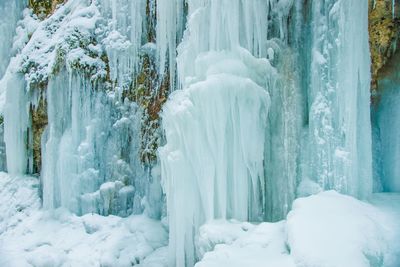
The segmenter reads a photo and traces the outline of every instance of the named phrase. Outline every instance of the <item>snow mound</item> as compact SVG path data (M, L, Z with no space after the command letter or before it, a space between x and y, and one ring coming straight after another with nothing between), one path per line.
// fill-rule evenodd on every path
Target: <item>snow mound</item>
M356 267L367 266L382 266L384 259L385 250L387 250L382 227L380 227L380 222L384 220L384 214L375 207L369 204L362 202L351 197L342 195L334 191L328 191L323 193L305 198L298 199L294 202L293 209L288 215L287 220L288 242L291 248L291 253L295 260L297 266L317 266L322 267L327 266L331 267L350 266Z
M166 267L166 247L168 240L168 235L166 229L160 221L153 220L143 215L135 215L125 218L114 216L105 217L95 214L89 214L79 217L63 209L58 209L50 212L40 210L40 201L37 188L38 180L34 178L26 177L13 178L4 173L0 173L0 266L36 267L81 266L127 266Z
M371 201L373 205L333 191L327 191L312 196L295 200L292 211L288 215L287 220L274 223L262 223L258 225L245 224L246 228L242 228L243 223L235 222L211 222L201 227L198 242L198 255L203 257L196 267L242 266L274 266L284 267L288 266L307 267L341 267L345 266L358 267L395 267L400 265L400 246L398 242L400 235L399 223L400 219L400 195L376 194Z
M225 243L216 244L214 250L205 254L202 260L195 265L197 267L219 267L223 266L238 267L246 266L257 267L273 266L286 267L294 267L295 265L292 258L290 257L288 249L285 243L285 223L283 221L276 223L262 223L256 226L248 223L243 224L226 222L223 228L221 223L219 226L224 229L220 232L229 237L238 237L233 241L228 238ZM211 223L210 225L206 225L201 228L203 238L208 235L204 231L208 228L210 236L214 236L215 223Z

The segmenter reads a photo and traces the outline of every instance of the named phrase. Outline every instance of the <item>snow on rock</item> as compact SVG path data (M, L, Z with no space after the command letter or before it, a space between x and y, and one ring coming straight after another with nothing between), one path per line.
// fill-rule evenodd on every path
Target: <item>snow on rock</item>
M42 267L71 266L130 266L135 265L142 266L165 267L166 251L168 236L166 229L160 221L150 219L143 215L124 218L113 216L106 217L95 214L87 214L81 217L72 214L64 209L58 209L51 212L39 210L40 204L37 187L38 183L37 178L23 177L12 177L4 173L0 173L0 194L1 198L0 211L0 266L17 266L21 267L28 266Z

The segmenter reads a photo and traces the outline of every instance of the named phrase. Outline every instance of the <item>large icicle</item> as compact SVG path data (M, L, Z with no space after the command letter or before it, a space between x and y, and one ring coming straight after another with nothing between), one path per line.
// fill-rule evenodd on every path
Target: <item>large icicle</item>
M6 153L4 139L4 130L3 115L6 98L6 89L9 83L9 79L13 75L8 75L5 77L6 70L12 56L14 56L16 51L13 50L13 39L16 33L16 29L18 21L22 15L22 10L25 5L23 1L5 0L0 2L0 34L1 38L0 47L0 115L1 119L0 124L0 170L2 171L6 170ZM13 85L18 87L18 83ZM14 167L13 172L17 171ZM21 88L13 88L18 90Z
M28 170L28 158L27 143L29 139L29 129L30 125L29 116L29 93L27 92L25 80L23 74L9 74L11 76L7 80L6 103L4 112L5 124L5 128L4 139L6 144L7 164L7 169L10 174L17 175L24 175Z
M263 80L270 66L266 60L257 60L246 51L240 49L233 52L211 52L198 58L196 64L199 68L195 76L200 79L183 90L173 93L163 112L163 126L166 132L167 144L160 151L164 188L167 195L167 200L170 234L171 266L192 266L195 261L194 236L199 226L205 222L217 218L235 218L241 220L262 220L263 167L265 131L269 101L269 96L265 89L266 84Z

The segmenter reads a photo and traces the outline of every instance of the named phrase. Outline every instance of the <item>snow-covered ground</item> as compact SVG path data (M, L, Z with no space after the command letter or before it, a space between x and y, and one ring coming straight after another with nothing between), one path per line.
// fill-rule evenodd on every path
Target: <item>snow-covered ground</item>
M334 191L326 191L313 196L298 199L294 202L293 209L289 214L286 221L282 221L275 223L262 223L258 225L254 225L247 223L214 221L201 227L198 242L200 252L208 251L195 267L248 266L255 267L259 266L284 267L376 267L380 266L391 267L400 267L400 194L374 194L370 201L372 205L338 193Z
M117 266L136 266L161 267L166 266L168 234L161 222L150 219L144 216L131 216L127 218L122 218L115 216L102 216L94 214L89 214L79 217L74 215L63 209L59 209L52 212L40 210L40 200L38 194L38 179L30 177L21 177L13 178L4 173L0 173L0 266L17 267L31 266L42 267L75 266L79 267L94 266L110 267Z
M313 196L297 199L286 220L274 223L254 224L232 220L228 221L219 220L210 222L202 226L197 237L197 250L202 259L195 267L240 267L244 266L255 267L261 266L282 267L368 267L398 267L400 263L400 194L374 194L368 203L331 191L326 191ZM63 209L58 209L52 212L42 210L38 193L38 179L33 177L13 177L0 172L0 266L19 267L29 266L40 267L132 266L153 267L166 267L168 255L168 231L163 223L141 216L131 216L127 218L89 214L79 217Z

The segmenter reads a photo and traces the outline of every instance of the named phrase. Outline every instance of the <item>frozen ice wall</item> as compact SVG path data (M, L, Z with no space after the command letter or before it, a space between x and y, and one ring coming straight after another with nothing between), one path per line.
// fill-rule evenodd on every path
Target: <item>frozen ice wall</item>
M46 99L48 124L42 137L42 166L43 204L45 208L65 207L78 214L90 213L126 215L143 212L160 219L165 194L170 234L170 266L193 266L199 256L196 250L196 234L200 226L210 220L222 218L246 221L276 221L285 217L296 197L331 189L362 198L372 191L371 164L371 131L369 105L369 86L370 82L367 19L368 3L356 0L297 1L291 0L97 0L69 0L41 22L26 10L13 46L0 44L0 76L4 73L9 60L3 58L17 52L0 84L1 90L7 91L7 104L4 108L8 166L10 173L21 174L32 171L32 130L30 109L36 108L39 98ZM138 79L147 75L154 79L146 90L158 90L161 81L173 91L164 107L162 114L165 144L159 151L164 192L161 192L158 169L144 168L139 158L145 111L154 99L146 95L142 104L135 103ZM0 13L7 9L20 10L14 1L1 1ZM151 73L141 73L145 56L150 57ZM12 36L10 23L1 23L0 31ZM380 148L397 159L395 151L386 143ZM386 120L388 110L381 109L380 124L389 124ZM381 137L397 142L392 135L381 131ZM6 19L16 23L13 11L6 14ZM384 168L398 172L387 159ZM387 176L385 183L394 188L391 177ZM156 128L157 124L145 125Z
M169 59L170 71L176 63L177 88L183 89L172 94L163 111L163 123L167 143L160 151L163 183L166 195L170 232L171 265L190 266L197 257L194 246L196 231L200 224L215 218L231 218L253 220L280 220L288 213L294 198L324 190L333 189L362 198L372 192L371 131L369 104L370 66L368 44L368 4L357 1L315 1L311 2L275 1L189 1L184 13L175 10L180 4L172 0L158 17L172 27L165 30L158 44L161 63ZM171 51L168 57L164 55L180 38L175 15L187 13L186 29L178 48L176 62ZM244 198L241 202L243 214L236 212L235 199ZM262 96L258 95L263 89L271 101L261 101ZM270 107L268 113L257 111L260 106ZM249 184L233 189L235 185L251 180ZM254 90L252 83L258 85L260 90ZM246 115L241 115L242 110L247 110ZM257 166L262 166L263 172L259 171ZM241 140L246 136L245 146ZM236 135L239 131L246 135Z
M42 174L43 188L43 204L45 208L66 207L79 214L91 213L127 215L133 212L138 213L142 211L141 201L146 192L146 176L138 160L138 143L133 140L138 140L139 125L138 116L140 110L136 104L128 102L117 104L99 88L94 87L89 80L77 73L64 71L50 80L47 93L49 124L43 136L43 170Z
M334 189L340 192L358 197L366 197L372 190L372 169L370 107L370 72L369 68L370 64L368 38L368 3L356 1L315 1L312 5L312 26L313 40L311 50L310 87L308 96L309 110L308 146L309 164L308 174L304 178L309 178L317 183L324 189Z
M91 38L96 38L95 43L88 46L92 51L88 54L79 47L72 50L66 57L66 67L49 80L47 91L47 100L49 123L42 140L43 168L42 176L43 186L43 204L45 208L65 207L78 214L97 213L105 215L112 214L126 216L132 213L142 213L145 209L148 216L160 217L161 198L158 177L152 177L149 169L144 168L139 157L141 134L141 126L142 110L139 105L124 98L123 91L129 89L134 84L140 61L140 51L146 27L145 14L146 1L100 1L88 7L93 17L84 15L83 9L76 8L70 16L74 19L80 16L90 18L91 22L83 24L80 29L85 35L85 29ZM106 52L110 83L101 80L104 62L91 58L93 51L100 55L102 48ZM84 65L87 69L74 69L76 63ZM94 68L101 68L97 73L88 72ZM66 32L73 30L74 22L71 27L66 28ZM100 75L100 82L96 80Z
M140 159L140 149L143 109L139 105L124 97L123 91L134 87L135 77L139 69L142 45L147 41L146 34L147 20L145 20L146 1L93 1L70 0L55 10L54 14L40 21L29 11L24 12L24 18L19 23L19 32L14 44L20 50L17 56L10 65L6 75L7 101L5 108L5 138L7 145L8 171L14 174L32 173L32 110L37 108L40 99L45 100L48 124L41 137L41 156L42 160L41 181L43 192L43 206L47 209L65 207L77 214L96 213L107 215L111 214L126 216L132 213L146 212L149 216L159 218L161 214L161 189L157 172L153 177L150 166L144 166Z
M184 36L177 49L178 55L176 59L177 79L177 88L183 89L173 93L166 105L162 115L167 144L160 151L163 184L167 199L167 205L170 233L170 266L192 266L197 258L195 247L195 235L200 225L215 218L235 218L241 220L260 221L264 219L265 187L266 189L264 168L269 162L264 162L270 93L274 91L279 78L276 70L267 57L273 62L276 49L280 49L280 42L268 42L268 27L269 15L274 18L277 29L275 34L284 40L287 34L282 22L288 14L292 1L282 1L278 4L273 1L187 1L187 23ZM167 29L167 36L162 36L158 45L162 59L165 50L173 48L174 40L180 36L174 29ZM175 14L175 8L180 4L172 2L165 8ZM175 61L169 53L170 72ZM164 20L168 14L158 14ZM270 12L270 7L274 7L275 13ZM175 19L171 17L171 23L175 25Z

